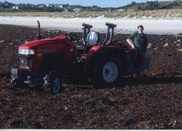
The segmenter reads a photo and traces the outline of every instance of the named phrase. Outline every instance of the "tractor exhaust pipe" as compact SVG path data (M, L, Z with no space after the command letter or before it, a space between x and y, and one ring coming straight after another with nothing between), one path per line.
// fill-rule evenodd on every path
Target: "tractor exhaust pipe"
M37 38L40 39L42 38L41 33L41 32L40 29L41 31L40 27L41 29L40 25L40 21L38 20L37 19L38 31Z

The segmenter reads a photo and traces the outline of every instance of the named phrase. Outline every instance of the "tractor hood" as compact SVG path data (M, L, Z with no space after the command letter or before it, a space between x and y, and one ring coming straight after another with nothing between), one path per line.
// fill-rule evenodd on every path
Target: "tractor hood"
M60 35L55 37L42 39L39 40L27 41L19 47L19 49L23 48L24 49L35 49L41 47L48 46L52 46L50 45L55 44L59 45L65 43L66 43L66 36L64 35Z

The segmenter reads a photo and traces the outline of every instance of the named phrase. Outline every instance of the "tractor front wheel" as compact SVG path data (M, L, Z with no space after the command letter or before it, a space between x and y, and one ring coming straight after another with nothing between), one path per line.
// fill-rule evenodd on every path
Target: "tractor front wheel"
M62 88L62 78L58 75L59 74L54 71L52 71L48 73L44 79L44 87L50 87L51 91L52 94L55 95L59 94Z
M16 79L15 80L11 80L10 84L10 88L13 89L22 88L25 84L20 81L21 80Z
M54 78L51 82L51 92L53 95L57 95L59 92L60 94L60 92L62 88L62 80L59 78L58 77Z

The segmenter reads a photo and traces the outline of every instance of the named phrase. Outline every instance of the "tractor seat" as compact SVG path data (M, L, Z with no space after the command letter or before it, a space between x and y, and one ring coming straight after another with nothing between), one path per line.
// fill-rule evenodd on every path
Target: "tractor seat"
M89 32L86 38L86 42L88 46L91 46L97 44L99 41L99 33L97 32L92 31L90 32Z

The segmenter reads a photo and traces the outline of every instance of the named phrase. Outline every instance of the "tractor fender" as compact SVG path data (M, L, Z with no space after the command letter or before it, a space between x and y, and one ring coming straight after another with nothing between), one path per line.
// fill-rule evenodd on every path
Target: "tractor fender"
M118 61L122 64L126 63L125 62L124 51L121 49L114 47L102 47L102 48L97 51L97 52L90 54L87 62L86 67L88 69L86 69L90 76L91 74L92 76L92 73L95 67L99 62L101 60L107 57L115 57L113 58L118 59Z

